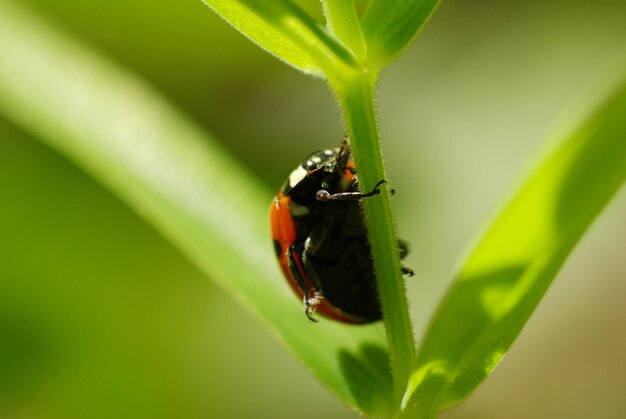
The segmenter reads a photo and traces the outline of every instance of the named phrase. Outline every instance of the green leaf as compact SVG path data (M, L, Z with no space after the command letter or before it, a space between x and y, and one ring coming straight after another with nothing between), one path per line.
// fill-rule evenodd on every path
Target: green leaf
M359 18L352 0L322 0L323 8L329 30L334 34L347 46L351 49L359 60L364 60L366 53L366 47L360 25Z
M116 194L158 230L268 327L322 383L348 404L369 415L387 415L391 409L391 381L385 335L382 325L351 326L329 321L313 324L304 316L302 305L289 289L278 268L271 243L267 215L273 193L258 184L254 176L238 164L208 135L182 115L139 79L117 68L92 52L45 26L11 3L1 0L0 5L0 113L73 161ZM254 349L254 342L242 342L243 346Z
M202 0L211 8L251 40L280 59L306 73L320 76L334 72L347 64L350 68L357 64L353 53L334 37L321 25L299 7L288 0Z
M411 41L428 20L438 5L440 0L371 0L362 20L362 27L367 47L367 61L370 67L381 69L390 63Z
M489 374L504 355L538 304L568 255L602 209L626 180L626 83L622 83L602 105L575 129L561 135L559 144L537 168L504 208L470 255L431 323L418 354L418 367L405 400L415 391L409 404L420 410L432 410L432 404L441 399L441 406L449 406L462 400ZM426 380L433 375L446 378L435 381L436 385L428 385ZM434 365L433 374L424 369Z

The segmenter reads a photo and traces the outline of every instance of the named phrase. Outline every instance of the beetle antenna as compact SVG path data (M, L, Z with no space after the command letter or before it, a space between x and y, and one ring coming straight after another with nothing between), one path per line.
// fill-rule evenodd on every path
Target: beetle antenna
M347 133L344 137L340 147L337 159L341 167L344 168L346 166L351 154L351 146L349 140L349 136L348 138Z

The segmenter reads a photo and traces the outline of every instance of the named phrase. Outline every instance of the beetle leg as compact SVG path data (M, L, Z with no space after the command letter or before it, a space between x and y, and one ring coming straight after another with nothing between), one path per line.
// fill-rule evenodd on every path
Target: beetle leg
M405 240L399 239L397 240L399 255L400 259L404 259L407 255L409 253L408 244Z
M302 253L302 262L313 284L318 291L322 289L320 280L312 265L311 258L315 253L319 246L319 242L314 240L309 236L306 240L304 245L304 249ZM321 295L321 292L318 293Z
M370 192L365 193L359 192L343 192L331 194L327 191L322 189L316 192L316 199L320 201L340 200L355 201L361 200L361 199L377 195L381 192L379 188L382 184L387 182L385 179L381 179Z
M320 303L321 298L323 298L321 294L317 289L313 292L313 296L311 296L299 268L293 255L296 250L296 245L292 244L287 251L288 266L294 277L298 285L304 293L303 300L305 308L305 313L310 320L316 322L320 321L313 316L316 308Z
M414 276L414 272L413 269L410 268L405 266L401 266L401 271L403 275L407 275L410 277Z
M407 242L401 239L397 240L399 255L400 259L404 259L407 255L409 251ZM410 268L405 266L401 266L401 271L403 275L414 276L414 271Z
M304 247L302 253L302 262L305 268L305 270L314 287L313 297L309 301L309 305L305 304L307 310L312 309L314 312L314 308L322 302L320 300L324 298L322 285L312 260L316 255L321 245L324 243L328 236L330 222L319 224L313 228L304 243Z
M327 220L327 222L318 225L313 228L304 243L304 248L302 254L302 262L308 275L317 291L322 289L322 285L318 275L314 267L311 259L316 256L321 245L327 240L329 229L331 222ZM323 294L319 291L320 296Z

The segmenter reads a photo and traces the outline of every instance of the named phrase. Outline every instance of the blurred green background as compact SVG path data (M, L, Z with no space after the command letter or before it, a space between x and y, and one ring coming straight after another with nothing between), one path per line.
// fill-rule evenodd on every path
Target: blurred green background
M123 203L64 159L0 116L0 418L347 418L358 417L317 383L264 329ZM482 0L469 2L445 1L421 36L383 76L379 97L384 144L400 234L413 244L408 263L418 274L409 282L409 295L418 338L465 251L543 144L550 130L567 109L586 100L626 56L626 3L617 0L504 2ZM270 186L277 187L292 167L311 150L338 144L343 133L335 104L324 83L297 73L256 47L196 0L178 1L111 0L104 2L77 0L18 0L41 18L146 79L222 142ZM443 415L447 418L626 418L626 235L626 195L621 192L579 245L505 360L465 404ZM301 0L310 11L318 9L318 0Z

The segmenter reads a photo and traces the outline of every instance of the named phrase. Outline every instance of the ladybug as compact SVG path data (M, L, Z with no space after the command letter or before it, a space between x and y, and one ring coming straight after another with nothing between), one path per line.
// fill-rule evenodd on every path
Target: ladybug
M381 319L382 315L367 232L359 200L381 194L380 186L387 181L381 179L370 192L364 193L360 191L348 139L344 140L339 148L320 150L309 155L290 175L278 192L270 207L270 222L275 252L284 275L295 292L303 300L305 313L310 320L317 322L314 313L342 322L357 324L374 322ZM402 259L407 253L406 242L398 241L399 254ZM413 271L403 266L403 273L412 275Z

